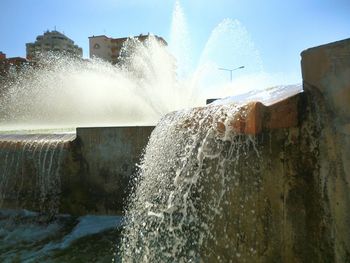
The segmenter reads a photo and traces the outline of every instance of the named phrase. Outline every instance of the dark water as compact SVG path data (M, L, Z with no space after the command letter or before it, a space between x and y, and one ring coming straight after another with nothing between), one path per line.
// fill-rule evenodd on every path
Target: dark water
M24 210L0 210L0 262L8 263L17 262L91 262L112 262L115 252L116 243L118 243L122 221L122 217L116 216L94 216L90 215L79 217L75 217L68 215L58 215L52 218L37 213Z

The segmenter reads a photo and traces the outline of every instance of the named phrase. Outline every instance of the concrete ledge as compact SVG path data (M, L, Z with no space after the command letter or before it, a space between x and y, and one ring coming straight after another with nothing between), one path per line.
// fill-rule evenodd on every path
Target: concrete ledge
M101 127L77 128L76 154L80 163L78 173L82 177L82 182L85 186L80 197L76 198L78 207L73 208L67 194L67 204L70 210L84 213L89 212L107 214L116 213L120 214L123 208L125 199L129 193L129 184L132 176L137 170L137 166L140 162L143 150L147 144L150 134L155 127L151 126L133 127ZM74 196L74 188L69 192Z
M239 133L246 134L256 135L264 131L267 131L277 129L294 127L298 126L299 121L302 115L302 111L300 109L300 105L303 101L304 97L304 93L300 93L289 98L274 103L274 104L267 106L259 102L252 102L248 104L243 108L244 114L239 114L232 119L230 124L235 131Z
M317 88L326 99L327 106L332 113L337 125L341 125L346 123L350 123L350 42L350 38L325 45L308 49L301 53L302 61L301 60L302 70L302 74L304 83Z

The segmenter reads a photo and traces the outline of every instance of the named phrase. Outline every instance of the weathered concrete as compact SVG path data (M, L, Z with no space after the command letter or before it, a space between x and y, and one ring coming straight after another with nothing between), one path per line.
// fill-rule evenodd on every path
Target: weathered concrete
M252 102L243 107L244 114L236 114L230 122L230 124L236 132L247 134L256 135L264 131L270 131L276 129L286 128L293 127L297 127L299 123L298 120L300 114L302 114L301 109L299 107L302 95L300 93L293 96L283 100L279 101L267 106L259 102ZM223 124L219 123L218 126L223 127Z
M312 89L307 89L290 100L297 100L296 125L274 129L262 129L260 133L255 135L253 144L248 145L242 155L234 158L227 172L233 177L232 184L222 202L222 215L215 218L213 231L215 238L207 243L204 252L205 262L214 262L219 254L221 262L275 262L347 262L347 255L338 256L342 260L336 261L337 254L333 229L335 216L329 208L330 201L325 189L332 186L326 182L333 174L324 174L322 169L323 165L337 165L320 159L320 154L324 145L321 136L324 123L317 118L325 112L319 112L319 105L325 104L321 98L314 98L319 93ZM216 192L220 192L221 184L214 176L208 175L207 187L214 187ZM213 160L207 160L205 167L221 165ZM290 104L286 100L284 104L294 105L295 101Z
M321 181L324 190L323 194L329 199L329 206L332 240L334 243L336 262L350 262L350 190L349 186L350 178L350 39L344 40L313 48L307 50L302 53L302 73L305 88L314 88L320 93L319 97L324 101L324 111L327 113L326 117L322 116L324 125L320 135L320 148L319 155L321 164L319 168Z
M338 125L347 126L350 122L350 71L350 39L346 39L344 40L308 49L302 52L302 71L303 81L305 85L316 87L325 98L328 107L332 115L332 123Z
M235 131L244 134L254 134L256 144L242 157L235 159L235 163L239 163L239 172L231 173L240 177L234 181L239 187L232 187L223 202L223 214L214 220L214 240L209 240L203 252L206 263L217 261L219 254L221 262L302 262L350 262L350 104L350 39L306 50L302 54L302 67L304 92L295 96L267 107L258 102L248 104L241 115L232 116L231 124ZM213 175L208 175L207 186L216 189L215 192L220 192L221 185ZM220 165L213 160L208 160L207 167ZM217 125L218 132L222 134L222 125Z
M92 213L96 213L109 214L114 213L121 214L125 200L129 192L129 183L132 176L136 171L142 155L142 152L154 127L152 126L144 126L140 127L113 127L77 128L77 139L73 148L71 165L76 171L66 173L62 187L62 199L61 210L79 214Z

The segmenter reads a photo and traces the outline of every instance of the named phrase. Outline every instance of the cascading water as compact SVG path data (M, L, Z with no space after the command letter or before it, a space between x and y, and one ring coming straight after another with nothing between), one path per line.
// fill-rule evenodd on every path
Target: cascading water
M269 238L266 226L269 221L268 205L263 197L257 204L262 187L262 159L260 150L255 137L238 133L236 125L245 119L248 109L245 104L251 101L260 101L268 105L303 91L301 85L280 87L265 89L276 81L263 72L263 66L259 55L245 28L236 20L225 19L213 31L200 57L198 66L192 73L190 78L182 82L190 85L195 94L204 94L206 98L233 95L234 96L204 108L189 110L184 110L166 115L158 124L151 137L146 149L139 173L135 178L133 191L126 212L126 222L122 235L121 243L117 249L119 254L116 259L125 262L256 262L266 249L266 243L260 240ZM183 11L177 1L174 12L173 33L172 38L182 42L177 48L170 47L173 52L180 52L189 48ZM217 68L232 64L245 65L248 69L230 83L226 82ZM184 57L189 64L187 68L191 65L191 57ZM180 76L187 75L180 69ZM222 54L223 49L230 54Z
M65 152L64 148L75 138L75 134L53 134L49 135L0 135L0 166L2 170L0 174L1 178L0 183L0 203L1 207L5 207L10 204L14 207L20 207L31 200L23 200L23 196L31 196L36 203L34 209L51 214L57 213L59 206L59 197L61 189L60 182L60 167L62 162L65 157ZM25 193L22 191L27 191L32 188L33 193ZM32 185L32 187L27 186Z
M259 172L260 155L253 137L238 134L233 126L232 115L237 119L244 118L246 107L236 107L232 105L224 105L183 111L165 116L158 125L153 133L146 150L139 175L135 183L135 187L127 213L127 220L120 251L123 262L214 262L224 262L242 257L249 261L258 250L258 245L251 241L259 234L254 215L257 208L252 197L259 192L261 180ZM244 239L239 246L235 244Z
M297 123L291 126L275 129L265 129L260 134L250 135L243 132L249 123L249 115L255 118L254 103L243 105L228 103L170 113L162 119L152 134L146 149L139 173L135 179L134 188L127 211L125 225L117 259L123 262L271 262L308 261L323 262L327 260L337 262L336 257L348 257L336 248L344 246L336 243L343 239L343 235L333 236L338 220L343 222L343 211L336 208L344 196L342 185L339 189L342 195L339 199L335 190L336 178L341 178L343 172L338 155L334 135L323 96L314 87L308 87L306 91L286 100L282 97L278 102L266 108L265 122L282 121L271 116L280 110L298 111Z

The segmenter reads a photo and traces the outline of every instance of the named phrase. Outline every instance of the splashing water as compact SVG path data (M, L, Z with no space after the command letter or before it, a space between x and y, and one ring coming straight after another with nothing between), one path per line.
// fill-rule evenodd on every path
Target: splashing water
M179 2L176 1L173 13L171 28L169 47L170 52L177 58L176 63L177 61L177 72L180 78L186 78L190 72L192 67L193 61L193 57L191 57L191 46L189 30L188 29L184 12Z
M151 39L144 45L132 39L125 45L134 52L126 59L129 64L122 68L113 66L106 62L96 59L85 61L72 58L50 56L40 62L45 67L30 68L16 79L14 83L8 85L8 92L2 97L0 115L2 126L9 126L19 124L25 127L42 126L70 127L96 125L148 124L155 123L162 114L175 109L181 105L189 104L186 94L182 94L183 90L175 92L173 82L172 58L156 40Z
M244 119L249 110L248 102L258 100L268 105L302 91L301 85L294 85L269 88L276 80L264 72L262 61L246 29L237 20L225 19L213 31L200 57L198 66L182 84L190 86L195 94L203 94L207 97L232 96L224 100L218 101L207 107L184 110L168 114L159 122L148 143L138 175L134 179L134 187L126 212L126 222L121 243L118 249L122 262L256 262L259 254L266 249L260 239L266 235L262 222L268 221L268 214L261 211L261 204L256 203L262 188L262 167L261 150L254 136L242 135L236 131L235 125ZM229 67L245 65L247 70L242 72L229 84L218 67ZM179 27L186 28L182 10L177 2L175 6L174 19L180 20ZM186 34L175 32L178 40L183 40L182 49L188 47Z
M230 105L221 105L173 113L164 117L153 132L146 150L140 173L135 182L135 188L127 212L127 223L124 231L120 254L124 262L199 262L210 259L220 262L245 255L246 259L253 258L257 247L235 247L237 240L241 239L240 234L247 235L245 242L250 245L259 231L254 226L255 197L261 184L259 169L260 156L254 137L239 135L232 125L232 118L241 118L246 114L247 108ZM218 258L213 253L221 250ZM248 162L248 158L256 160L255 162Z
M130 125L154 125L165 114L175 110L204 105L207 98L225 97L252 91L258 92L269 86L277 84L281 80L264 73L261 59L247 31L238 20L224 19L212 32L195 67L195 57L190 51L192 47L184 13L179 3L176 2L172 22L169 47L162 45L152 36L144 44L135 39L129 39L124 45L122 53L122 66L114 66L98 59L83 60L66 57L50 56L43 58L36 67L29 67L17 76L14 81L5 83L2 89L6 91L1 97L0 121L2 129L10 129L91 126ZM230 84L227 72L218 71L218 67L231 67L245 65L245 69L234 72L234 80Z

